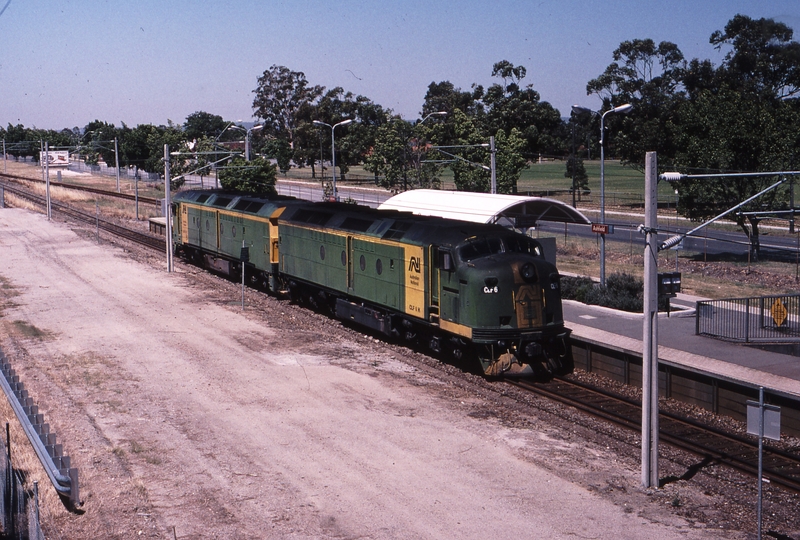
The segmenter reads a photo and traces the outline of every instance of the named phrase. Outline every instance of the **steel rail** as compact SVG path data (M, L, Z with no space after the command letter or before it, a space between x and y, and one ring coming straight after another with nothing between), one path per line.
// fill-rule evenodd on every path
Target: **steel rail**
M758 444L744 437L717 429L697 421L660 410L660 438L673 446L722 464L727 465L753 477L757 476L757 460ZM641 430L641 402L620 396L601 389L564 379L555 379L546 385L521 381L508 381L513 385L603 419L625 428L636 431ZM792 491L800 493L800 456L771 447L765 447L765 459L773 464L763 470L763 476L775 484Z
M85 186L54 181L50 181L50 186L92 193L115 198L134 201L136 200L136 194L123 193ZM46 182L44 180L5 173L0 173L0 177L10 179L14 181L24 181L42 184ZM160 205L160 199L139 196L138 200L142 203L156 206Z

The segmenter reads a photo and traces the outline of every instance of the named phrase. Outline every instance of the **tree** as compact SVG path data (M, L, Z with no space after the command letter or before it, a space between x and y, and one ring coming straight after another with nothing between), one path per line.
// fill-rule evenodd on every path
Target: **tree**
M271 139L266 142L263 148L265 155L269 158L275 159L281 172L284 173L290 169L292 157L292 151L289 145L288 141L280 139Z
M257 158L248 162L241 158L235 158L226 166L219 169L220 184L224 189L257 194L276 194L275 186L277 175L275 166L265 159Z
M516 66L504 60L493 64L492 76L503 78L503 83L490 86L482 98L487 111L484 131L489 134L496 134L500 129L509 136L512 129L517 129L526 141L522 151L528 159L535 159L538 154L561 154L565 149L563 122L560 117L560 113L547 102L542 102L539 93L534 90L532 85L520 86L527 73L525 66Z
M726 24L724 31L713 32L710 42L718 48L731 47L721 66L715 70L708 63L692 62L693 76L687 83L692 98L681 107L682 146L675 160L682 170L704 172L752 172L796 169L800 151L800 137L797 132L800 110L797 99L786 99L798 95L800 88L800 43L792 41L793 33L790 28L771 19L754 20L742 15L737 15ZM735 205L761 191L775 181L773 177L682 181L679 189L681 196L679 211L695 220L705 220ZM754 257L758 257L760 249L758 225L760 218L752 213L747 218L744 213L766 209L775 210L788 208L789 196L788 189L779 188L759 198L734 218L748 237Z
M727 54L719 72L729 86L771 99L784 99L796 96L800 93L800 43L792 40L793 32L791 28L772 19L761 18L757 20L738 14L726 24L724 31L714 31L709 42L720 49L724 46L731 46L732 50Z
M324 88L320 86L309 86L304 73L291 71L285 66L273 65L258 78L258 85L254 92L256 96L253 102L253 107L256 117L263 120L265 133L288 141L291 148L294 148L294 133L297 126L297 112L305 106L311 104L322 95Z
M686 71L684 56L675 44L665 41L656 45L652 39L637 39L623 42L613 53L614 62L607 67L604 73L587 84L587 94L596 94L603 99L603 111L630 102L634 107L628 115L609 115L606 119L607 134L604 141L606 149L614 148L614 153L624 162L643 169L646 151L657 151L660 165L670 168L677 149L678 125L677 110L685 98L682 82Z
M507 136L502 130L497 132L495 137L496 157L496 171L497 193L509 194L517 192L517 184L522 170L528 167L527 162L523 154L526 144L526 142L521 133L516 128L512 128L511 133Z
M682 129L681 150L675 158L680 170L703 173L795 170L800 152L800 139L796 127L800 119L800 112L795 104L782 101L771 102L757 99L737 91L724 89L714 93L704 90L693 102L685 104L682 113ZM680 203L679 212L693 220L703 221L715 216L749 198L775 182L775 177L733 178L684 180L679 183ZM788 209L789 190L781 188L764 195L752 203L744 211ZM759 218L738 213L734 219L747 236L757 257L760 249L758 226Z
M580 157L576 155L570 155L566 161L566 170L564 176L571 179L570 188L570 192L576 189L580 201L581 194L590 192L588 185L588 176L584 164L584 160ZM574 186L572 183L573 173L574 175Z
M472 119L459 109L454 111L452 120L456 137L455 144L467 147L456 151L461 159L456 158L449 166L453 172L456 189L460 191L483 192L488 192L490 187L490 172L484 169L487 153L485 148L477 146L486 143L485 138L481 135Z
M183 125L183 129L186 139L190 141L207 137L213 139L220 135L227 125L221 116L202 111L198 111L188 115Z
M365 157L364 164L365 168L381 179L379 185L388 189L407 188L409 180L415 176L413 157L409 144L413 128L409 122L397 117L377 128L374 145Z
M83 146L82 151L84 155L84 163L92 165L96 165L100 159L109 166L115 166L115 161L114 140L118 135L117 130L113 124L97 120L95 120L85 126L81 140Z

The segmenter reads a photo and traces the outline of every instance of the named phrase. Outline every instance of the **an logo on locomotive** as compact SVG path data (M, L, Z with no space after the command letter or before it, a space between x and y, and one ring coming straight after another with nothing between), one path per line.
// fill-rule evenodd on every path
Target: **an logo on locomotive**
M409 264L408 269L409 271L413 271L416 273L420 273L421 271L421 262L419 257L416 257L412 256L409 260Z

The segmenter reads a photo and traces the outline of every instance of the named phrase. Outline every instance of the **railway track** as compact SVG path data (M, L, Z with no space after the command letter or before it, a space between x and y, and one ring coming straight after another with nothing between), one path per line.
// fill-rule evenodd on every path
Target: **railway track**
M63 215L77 221L89 224L93 224L99 229L149 248L162 251L166 251L166 239L162 237L157 237L119 225L113 222L82 211L51 199L51 210L58 212ZM42 207L46 208L46 198L30 191L14 185L3 183L4 192L9 193ZM101 191L103 195L121 195L116 193L111 193Z
M56 187L73 190L97 194L109 197L133 201L137 199L137 196L133 194L123 193L85 186L54 181L50 181L51 187ZM32 182L41 184L45 184L45 180L4 173L0 173L0 177L14 181L19 181ZM155 198L138 196L138 201L143 204L156 206L160 204L160 200Z
M755 478L758 470L758 442L736 434L725 432L697 421L661 410L659 417L659 438L666 443L704 458L700 466L704 466L717 463L727 465ZM517 381L509 383L526 390L572 407L631 430L641 431L641 402L580 383L563 379L555 379L545 384ZM772 483L800 494L800 456L764 444L763 476Z

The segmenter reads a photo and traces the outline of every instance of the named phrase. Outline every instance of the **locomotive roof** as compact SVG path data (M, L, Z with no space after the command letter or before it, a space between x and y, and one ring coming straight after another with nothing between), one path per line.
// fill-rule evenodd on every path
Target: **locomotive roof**
M489 234L508 235L512 232L499 225L473 222L432 216L423 216L401 211L376 209L365 206L344 203L324 202L315 203L281 195L256 195L220 190L186 190L176 194L173 200L192 202L196 204L267 217L271 216L278 207L289 207L280 215L282 221L343 230L389 240L400 240L417 244L457 245L466 239Z
M201 205L227 209L267 217L271 216L276 208L296 204L301 204L305 202L296 198L274 194L249 194L235 191L217 190L188 190L179 192L174 196L173 200L192 202Z
M298 206L292 210L282 213L281 220L293 223L301 223L347 231L390 240L400 240L417 244L456 245L468 238L490 234L506 236L513 233L500 225L486 224L428 216L421 216L393 210L383 210L352 204L324 202Z

